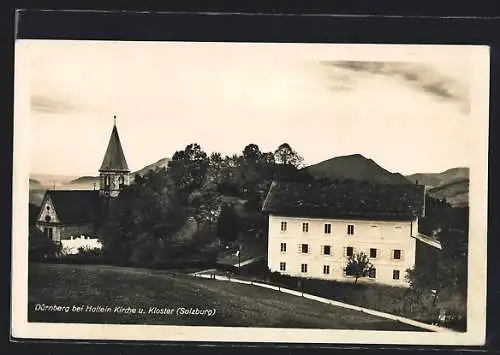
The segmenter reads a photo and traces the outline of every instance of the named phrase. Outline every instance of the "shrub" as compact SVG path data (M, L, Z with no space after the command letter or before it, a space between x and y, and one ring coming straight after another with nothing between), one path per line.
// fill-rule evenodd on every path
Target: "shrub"
M61 244L53 241L47 237L37 228L33 226L30 228L29 235L29 261L39 261L52 260L56 258L60 255L62 248Z

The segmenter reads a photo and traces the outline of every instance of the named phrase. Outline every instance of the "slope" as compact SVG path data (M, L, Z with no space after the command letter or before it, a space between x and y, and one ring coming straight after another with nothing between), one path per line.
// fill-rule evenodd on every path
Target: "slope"
M30 264L28 283L29 321L109 323L122 324L164 324L216 326L345 329L410 330L420 330L407 325L355 311L328 305L299 297L249 285L237 284L220 281L195 278L187 275L148 270L96 265ZM78 306L83 304L92 306L111 307L121 306L144 310L144 314L129 314L110 312L34 312L34 304ZM163 314L149 314L150 307L166 308L175 310L179 307L216 310L214 316Z

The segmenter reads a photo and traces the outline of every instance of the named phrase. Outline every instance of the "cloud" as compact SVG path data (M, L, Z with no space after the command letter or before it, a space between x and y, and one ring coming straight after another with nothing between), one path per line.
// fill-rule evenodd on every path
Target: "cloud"
M56 98L41 94L32 94L30 101L31 111L36 112L45 113L62 114L67 113L71 113L79 111L79 107L73 103L66 99L60 98Z
M400 80L407 85L436 99L458 103L463 112L469 112L470 102L467 83L462 82L456 78L446 75L430 65L426 64L405 62L382 62L360 61L325 61L321 64L331 69L330 79L334 79L335 85L329 86L335 89L339 82L342 89L354 88L357 82L364 77L372 77L376 75L395 78ZM342 77L348 74L352 79L349 81Z

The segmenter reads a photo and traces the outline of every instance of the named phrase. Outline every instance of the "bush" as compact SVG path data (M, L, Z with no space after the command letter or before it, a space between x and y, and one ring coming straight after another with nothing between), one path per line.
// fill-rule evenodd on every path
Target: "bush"
M420 294L411 289L378 284L358 284L329 280L324 280L294 277L270 271L266 265L255 265L250 269L239 270L241 275L254 276L254 280L258 280L294 290L359 306L399 315L430 324L436 322L440 307L447 310L447 321L441 325L465 332L466 304L464 297L459 297L454 293L441 294L442 301L432 307L433 295L429 293Z
M62 248L61 244L53 241L44 235L44 233L39 230L34 226L30 228L29 235L29 252L28 256L30 261L43 261L54 260L60 255Z

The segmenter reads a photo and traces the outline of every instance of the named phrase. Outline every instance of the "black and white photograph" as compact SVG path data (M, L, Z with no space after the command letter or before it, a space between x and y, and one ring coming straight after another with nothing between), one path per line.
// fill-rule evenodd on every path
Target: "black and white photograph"
M443 345L475 345L484 343L486 282L486 234L489 67L488 46L153 42L65 40L17 40L16 45L14 138L12 303L14 333L19 337L75 339L352 343Z

